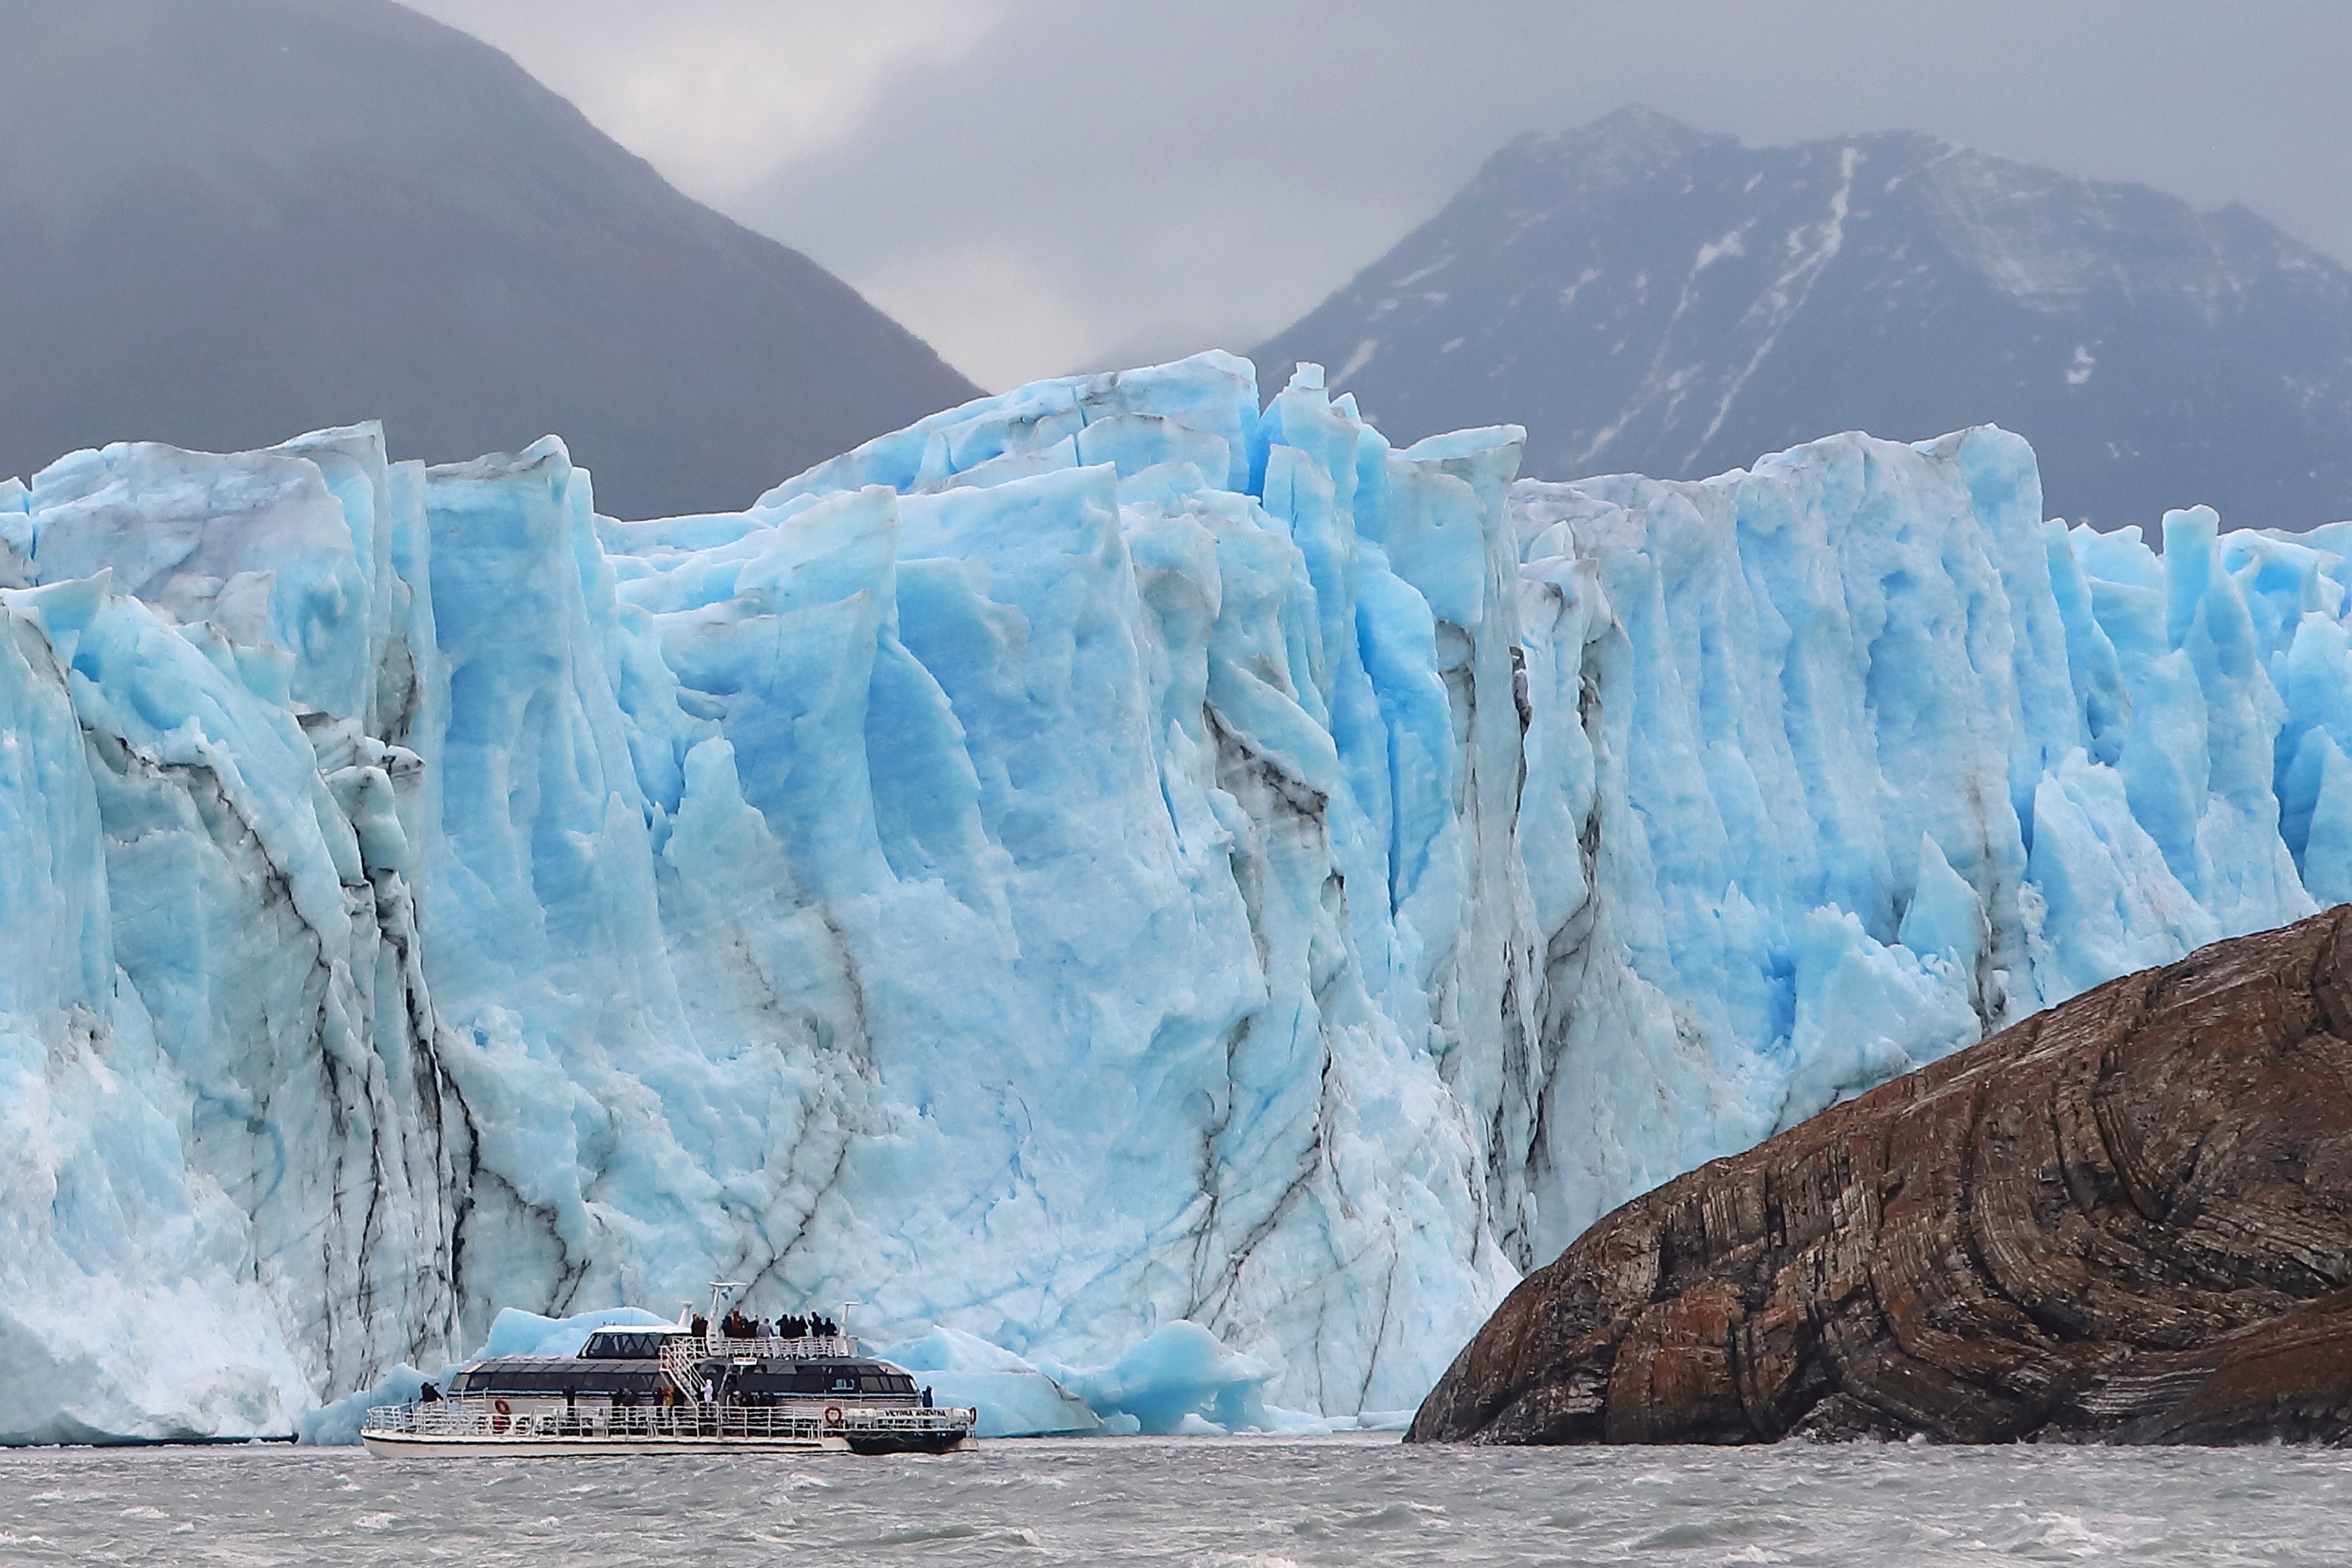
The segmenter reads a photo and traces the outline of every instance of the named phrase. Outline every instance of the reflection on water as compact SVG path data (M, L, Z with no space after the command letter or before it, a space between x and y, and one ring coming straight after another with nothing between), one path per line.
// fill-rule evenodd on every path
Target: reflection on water
M1906 1446L1549 1451L1405 1448L1390 1440L1137 1439L1002 1442L948 1458L387 1461L352 1450L245 1448L0 1452L0 1563L10 1564L530 1563L544 1568L611 1563L719 1567L818 1561L855 1563L1494 1564L1555 1563L1933 1565L1993 1563L2341 1563L2352 1559L2352 1456L2313 1450L1947 1449Z

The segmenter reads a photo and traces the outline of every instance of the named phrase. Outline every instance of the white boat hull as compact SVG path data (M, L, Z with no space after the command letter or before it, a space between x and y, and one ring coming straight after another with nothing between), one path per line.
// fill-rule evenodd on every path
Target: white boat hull
M748 1454L847 1454L852 1451L846 1438L836 1436L811 1437L784 1436L478 1436L363 1431L362 1442L373 1456L400 1458L527 1458Z
M370 1408L360 1438L372 1456L425 1458L529 1458L740 1454L940 1454L965 1447L979 1416L976 1409L915 1405L913 1378L902 1369L854 1358L855 1342L837 1336L746 1340L663 1331L658 1348L659 1383L654 1384L643 1346L631 1346L632 1397L616 1402L612 1359L491 1357L461 1369L462 1377L512 1378L501 1390L480 1388ZM769 1389L753 1399L712 1398L712 1390L766 1367L825 1366L845 1363L807 1389L790 1388L781 1400ZM662 1392L659 1404L644 1403L651 1386ZM877 1389L874 1374L889 1374Z

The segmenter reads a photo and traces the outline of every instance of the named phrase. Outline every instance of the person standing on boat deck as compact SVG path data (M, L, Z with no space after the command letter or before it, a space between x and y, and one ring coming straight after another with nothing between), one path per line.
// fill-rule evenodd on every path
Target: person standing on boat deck
M698 1313L693 1317L690 1332L697 1337L708 1337L708 1321L702 1314Z
M931 1385L925 1385L921 1390L921 1407L927 1410L934 1408L933 1400L933 1391Z

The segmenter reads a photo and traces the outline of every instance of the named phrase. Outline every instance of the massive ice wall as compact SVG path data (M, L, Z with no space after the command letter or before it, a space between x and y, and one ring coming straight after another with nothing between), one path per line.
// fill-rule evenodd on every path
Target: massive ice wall
M142 446L75 455L25 487L0 484L0 571L42 584L0 594L0 1438L273 1431L338 1381L446 1336L463 1181L416 924L414 841L429 834L422 760L402 744L424 700L415 672L435 656L429 612L393 568L421 517L412 485L395 488L373 430L317 436L271 452L217 458Z
M2032 453L2018 437L1988 426L1910 447L1844 435L1701 484L1617 477L1513 489L1531 717L1520 832L1547 958L1538 1138L1516 1151L1534 1203L1524 1256L1549 1257L1612 1203L2027 1014L2221 936L2286 922L2348 895L2340 826L2347 803L2347 524L2293 538L2218 531L2210 510L2168 514L2160 558L2130 529L2102 536L2042 520Z
M1473 431L1395 452L1307 372L1264 407L1248 364L1216 354L1149 371L1045 384L948 412L802 475L743 513L628 523L602 519L559 443L446 469L389 464L365 427L228 458L127 446L68 458L0 501L0 1401L12 1437L287 1430L302 1408L478 1339L497 1307L674 1306L713 1276L750 1279L762 1309L853 1297L877 1333L936 1322L1064 1363L1106 1363L1161 1323L1192 1317L1279 1371L1269 1397L1332 1413L1411 1405L1514 1276L1631 1193L2094 982L2352 893L2352 688L2343 614L2351 534L2218 536L2210 512L2168 518L2165 552L2043 522L2031 452L1990 428L1918 448L1840 437L1705 484L1513 482L1517 432Z

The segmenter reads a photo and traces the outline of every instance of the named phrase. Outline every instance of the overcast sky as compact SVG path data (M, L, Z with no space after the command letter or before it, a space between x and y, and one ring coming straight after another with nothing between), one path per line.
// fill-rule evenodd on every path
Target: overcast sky
M1166 357L1215 343L1243 351L1312 306L1442 205L1495 148L1518 132L1575 125L1633 101L1757 142L1910 127L2086 176L2147 181L2209 206L2237 199L2342 260L2352 258L2352 6L2344 0L1991 0L1906 4L1897 0L409 0L504 49L691 194L805 252L849 280L982 384Z

